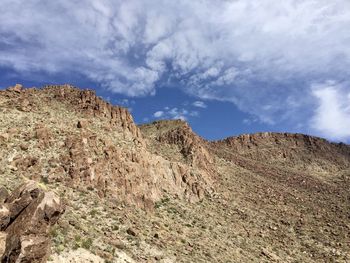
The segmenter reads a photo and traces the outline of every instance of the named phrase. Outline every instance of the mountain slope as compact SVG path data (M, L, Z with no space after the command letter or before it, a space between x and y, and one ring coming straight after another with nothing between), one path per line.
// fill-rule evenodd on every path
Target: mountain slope
M225 149L248 159L252 159L273 165L286 166L314 173L319 173L338 172L342 170L350 168L350 147L341 143L330 143L324 139L301 134L277 133L259 133L251 135L243 135L235 137L230 137L220 141L213 142L213 145L217 145L219 149Z
M88 258L96 262L317 262L350 262L350 169L350 146L343 144L334 144L321 139L304 135L268 133L238 136L210 143L194 133L188 124L182 121L159 121L138 127L126 109L111 105L95 95L93 91L83 90L67 85L45 87L41 89L23 89L20 85L0 92L0 183L10 190L27 178L36 180L49 189L57 192L66 202L66 212L51 232L54 253L50 259L55 262L69 262L74 259L84 263Z

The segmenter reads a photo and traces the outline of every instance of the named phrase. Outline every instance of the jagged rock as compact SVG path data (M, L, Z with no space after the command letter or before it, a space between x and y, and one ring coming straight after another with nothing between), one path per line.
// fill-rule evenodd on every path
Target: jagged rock
M14 220L31 202L39 196L40 190L34 181L31 181L19 187L8 197L5 203L8 207L10 212L10 216L11 220Z
M45 87L45 90L51 92L56 99L62 100L66 103L68 103L73 106L78 110L83 112L89 115L107 118L111 125L119 125L125 129L129 133L143 143L142 135L139 129L135 124L131 115L126 108L121 107L117 106L113 106L96 95L95 91L91 90L81 90L70 85L50 85Z
M8 88L7 90L11 91L20 92L22 91L23 86L20 84L15 84L17 85Z
M6 201L3 207L4 214L8 213L8 217L7 224L2 225L2 231L0 237L0 251L2 249L1 258L1 262L5 263L19 262L17 263L31 262L36 263L46 262L49 255L50 245L50 240L48 236L48 231L50 226L56 223L60 216L64 211L64 207L59 198L52 192L46 192L39 188L35 182L29 180L29 182L17 188ZM1 248L1 237L6 236L5 249ZM6 212L6 207L9 210Z

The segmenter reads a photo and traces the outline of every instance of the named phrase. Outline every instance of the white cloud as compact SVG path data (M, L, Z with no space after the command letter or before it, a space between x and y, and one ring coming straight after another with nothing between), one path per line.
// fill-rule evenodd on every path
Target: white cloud
M346 139L350 137L350 92L345 90L343 86L339 84L332 82L326 82L328 83L314 85L312 88L312 93L318 101L318 106L312 119L311 124L313 129L314 129L322 135L337 140L342 140Z
M181 0L177 1L155 0L144 1L140 0L120 0L42 1L1 0L0 5L0 66L15 69L18 73L47 72L49 77L57 73L78 73L112 91L131 96L154 95L158 86L173 81L186 92L201 99L212 99L232 102L240 109L270 124L285 120L294 121L298 123L307 121L304 116L297 117L296 113L312 107L315 97L309 93L310 83L322 82L328 79L342 80L350 77L350 8L349 0L303 0L287 0L283 1L267 0L256 1L252 0Z
M177 119L186 120L190 117L197 117L199 116L199 112L197 111L191 111L184 108L180 108L180 109L176 107L173 108L167 107L164 108L165 111L158 111L153 114L154 119L155 118L172 119Z
M191 104L195 107L202 108L207 108L207 105L202 101L196 101Z
M158 111L156 112L152 115L156 118L159 118L163 116L164 114L164 112L162 111Z

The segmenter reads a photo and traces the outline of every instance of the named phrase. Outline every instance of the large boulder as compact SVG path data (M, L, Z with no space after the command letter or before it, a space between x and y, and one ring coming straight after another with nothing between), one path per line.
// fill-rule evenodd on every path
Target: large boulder
M30 181L15 190L6 200L2 207L3 214L1 218L3 218L1 222L2 232L0 232L0 251L1 263L10 263L14 262L19 263L29 262L36 263L46 262L50 252L50 240L48 235L49 227L56 223L59 218L64 211L64 206L57 195L52 192L46 192L42 189L33 181Z

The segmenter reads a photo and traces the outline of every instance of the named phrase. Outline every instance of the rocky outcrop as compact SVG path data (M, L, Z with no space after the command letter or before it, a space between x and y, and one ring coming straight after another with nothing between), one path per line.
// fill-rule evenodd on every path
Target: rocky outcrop
M158 121L148 124L141 126L141 130L147 134L147 130L153 129L155 131L152 131L155 140L162 144L168 144L173 145L178 147L180 152L186 161L187 161L192 165L206 170L210 169L210 165L213 163L213 159L205 147L206 143L203 139L193 132L191 128L186 121L178 120L166 120L164 121Z
M69 108L90 116L101 117L106 118L110 125L123 128L125 132L131 133L132 136L142 144L142 136L140 131L135 124L131 115L127 109L119 106L114 106L96 95L95 91L91 90L85 90L79 89L71 85L48 85L43 88L24 88L19 84L16 85L0 92L0 95L7 98L7 106L16 108L21 111L27 112L39 110L42 105L38 105L37 96L45 95L42 102L48 104L53 104L58 101L64 104Z
M5 202L0 204L0 257L2 263L46 262L50 251L50 240L48 234L49 227L56 223L59 218L64 211L64 207L59 198L52 192L46 192L39 187L35 182L30 181L15 190L10 196L6 198Z
M82 90L74 87L70 85L49 85L44 88L44 91L51 93L56 100L59 100L74 106L77 109L92 116L104 117L108 119L111 125L118 125L128 131L137 139L142 141L141 132L135 124L131 115L127 109L119 106L114 106L96 95L95 91L91 90Z
M8 91L21 92L23 87L21 84L17 84L14 86L12 86L7 89Z
M146 141L136 125L127 109L117 106L113 106L97 96L94 91L78 89L70 85L52 85L39 89L35 88L25 89L21 88L20 92L16 92L11 89L4 91L0 91L0 105L8 111L4 116L15 127L0 132L3 136L3 145L8 147L10 141L15 140L19 150L10 155L11 150L0 152L6 165L16 174L25 176L33 180L41 180L47 183L61 182L68 186L83 190L92 189L102 198L109 196L113 196L121 202L132 204L151 210L155 202L163 198L164 193L191 201L201 200L205 194L212 191L212 181L209 175L201 169L211 162L209 154L202 145L200 139L195 136L188 125L184 134L180 134L181 130L165 135L171 145L179 145L183 154L188 162L181 160L168 160L149 151L146 147ZM10 115L16 118L23 118L18 122L26 124L25 129L19 130L11 119ZM26 100L25 107L21 104Z
M114 144L112 140L102 140L98 142L96 134L85 134L85 136L68 136L65 142L66 151L62 153L58 162L61 166L51 175L48 178L55 181L64 180L71 186L82 187L92 187L97 190L100 197L105 197L108 195L113 195L119 200L131 204L135 204L147 209L152 208L154 202L162 198L164 191L172 195L187 199L193 201L202 199L206 190L210 188L210 183L203 178L199 172L192 168L178 162L171 162L159 156L152 155L142 147L131 149L121 149ZM62 172L69 175L62 178Z

